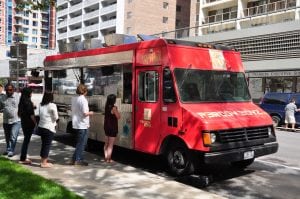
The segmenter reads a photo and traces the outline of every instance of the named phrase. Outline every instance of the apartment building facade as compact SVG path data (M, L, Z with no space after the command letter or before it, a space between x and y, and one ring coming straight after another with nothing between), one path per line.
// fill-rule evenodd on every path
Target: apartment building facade
M56 18L55 9L53 8L44 11L36 10L31 10L30 7L27 7L23 10L16 10L16 2L13 0L0 0L0 70L0 77L8 77L12 75L9 72L9 66L14 67L16 64L16 60L10 59L10 46L15 44L17 42L21 42L28 45L27 53L28 55L26 60L19 63L20 67L25 70L20 70L20 75L22 76L26 75L26 68L37 67L36 65L31 65L39 63L40 66L42 66L43 55L48 54L48 49L55 49L56 41L55 31L56 29ZM35 57L32 61L30 55L35 55L40 54L38 62ZM36 0L32 1L35 2Z
M167 36L175 35L176 38L183 38L206 43L218 43L232 46L241 52L242 57L248 78L250 91L255 102L258 102L264 93L271 91L276 92L300 92L300 0L191 0L190 27L176 30L169 33L163 33Z
M57 15L57 39L59 43L61 41L66 43L82 41L88 39L96 38L104 41L104 36L110 34L115 33L135 35L138 34L152 34L158 32L167 32L178 28L190 26L189 14L190 4L190 0L184 1L186 0L142 0L87 0L58 0L57 3L58 8Z

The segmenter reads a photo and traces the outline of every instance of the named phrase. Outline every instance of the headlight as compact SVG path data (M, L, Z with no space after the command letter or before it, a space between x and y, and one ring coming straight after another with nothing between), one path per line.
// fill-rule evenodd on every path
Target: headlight
M211 139L211 143L214 143L216 140L216 134L215 133L211 133L210 135Z
M214 133L212 133L208 131L203 131L203 141L204 145L210 145L216 142L216 134Z
M269 127L268 127L267 131L268 129L268 135L271 136L275 136L275 131L273 126Z

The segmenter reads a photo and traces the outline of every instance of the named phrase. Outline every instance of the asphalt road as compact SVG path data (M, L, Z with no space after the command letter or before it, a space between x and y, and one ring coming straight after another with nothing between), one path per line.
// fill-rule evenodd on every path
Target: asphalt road
M279 144L279 151L275 154L259 158L250 166L245 171L237 171L226 165L206 168L200 171L199 175L176 178L169 176L165 171L163 160L158 157L121 148L116 147L113 154L113 159L117 162L125 164L148 171L157 175L167 177L171 180L175 180L194 187L229 198L264 199L270 198L275 199L293 199L300 198L300 133L277 131L277 136ZM91 152L103 157L103 143L95 142L90 142L88 149ZM56 140L67 144L74 145L74 138L66 134L56 135ZM209 185L205 184L209 179Z

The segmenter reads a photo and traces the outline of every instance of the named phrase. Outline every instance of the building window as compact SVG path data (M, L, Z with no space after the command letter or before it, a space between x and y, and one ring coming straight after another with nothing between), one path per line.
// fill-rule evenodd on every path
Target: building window
M181 6L177 5L176 8L176 12L181 12Z
M127 19L130 19L132 16L132 12L130 11L128 12L127 13Z
M38 22L36 21L32 21L32 26L38 26Z
M27 28L23 28L23 32L26 33L28 33L29 29Z
M36 37L32 37L32 43L37 43L37 38Z
M37 35L37 32L39 32L35 29L33 29L32 32L32 34Z
M29 20L24 19L23 22L24 25L29 25Z
M168 23L168 17L163 17L163 23Z
M163 2L163 7L164 9L168 9L169 3L167 2Z
M127 27L126 30L126 34L130 34L131 32L131 27Z
M133 0L128 0L128 4L132 3Z
M33 18L37 18L37 13L33 13Z

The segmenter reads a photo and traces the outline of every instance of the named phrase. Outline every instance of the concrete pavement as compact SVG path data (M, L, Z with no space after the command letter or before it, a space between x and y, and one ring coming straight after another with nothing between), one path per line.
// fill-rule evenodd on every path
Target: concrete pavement
M53 143L50 154L50 162L54 163L53 168L40 168L39 164L40 160L39 154L41 141L39 136L33 135L29 148L28 157L34 162L30 165L23 165L33 172L46 178L51 179L64 186L70 190L87 199L94 199L99 198L104 199L121 199L125 198L154 199L152 198L161 199L197 199L201 198L210 199L219 199L223 197L210 193L201 190L169 179L165 177L160 176L126 165L117 162L111 163L106 163L101 161L102 157L98 155L86 152L85 153L85 159L89 162L89 166L83 167L72 166L68 164L74 150L72 146L65 145L54 140ZM18 162L21 145L23 138L20 134L16 150L16 155L10 160ZM0 131L0 152L3 152L6 147L2 128Z

